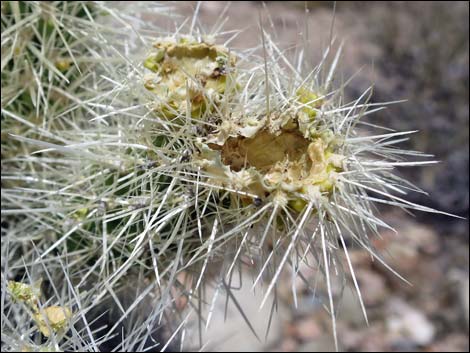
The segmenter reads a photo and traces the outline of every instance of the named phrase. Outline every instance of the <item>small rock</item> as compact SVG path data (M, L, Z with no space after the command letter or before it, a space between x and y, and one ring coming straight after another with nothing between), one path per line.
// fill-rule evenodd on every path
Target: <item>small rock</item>
M351 262L354 268L358 266L365 267L369 267L371 263L372 259L371 255L366 251L363 249L351 249L353 250L349 250L348 249ZM347 263L344 264L347 266Z
M340 321L352 326L353 327L360 327L364 328L365 324L365 320L360 304L357 294L354 289L350 288L346 288L342 298L338 306L338 317Z
M313 340L319 337L323 333L321 328L313 317L307 318L296 323L295 328L295 334L298 339L305 342Z
M337 351L335 349L334 342L333 338L329 336L327 336L320 338L320 339L309 342L302 345L298 348L298 352L333 352Z
M392 341L397 342L406 342L412 345L412 343L423 346L432 342L435 334L435 329L433 325L422 312L417 310L400 300L396 299L390 301L389 313L387 321L388 330L390 334Z
M396 234L390 231L386 231L381 239L374 239L373 243L380 254L384 254L386 262L395 270L402 275L406 275L413 272L416 268L420 259L418 250L414 244L410 240L407 235L400 232ZM382 265L377 262L374 264L383 271Z
M379 304L384 301L387 296L387 289L384 278L379 274L373 271L362 269L358 269L355 273L361 292L364 303L367 306L373 306Z
M440 244L438 235L436 231L431 227L426 225L413 222L409 220L400 232L409 240L410 244L420 251L426 254L431 255L438 253L440 249Z
M438 340L425 349L430 352L469 352L469 344L468 335L456 333L452 333Z
M293 339L292 338L288 338L283 340L279 347L279 351L284 352L292 352L297 351L298 347L298 346L297 342Z

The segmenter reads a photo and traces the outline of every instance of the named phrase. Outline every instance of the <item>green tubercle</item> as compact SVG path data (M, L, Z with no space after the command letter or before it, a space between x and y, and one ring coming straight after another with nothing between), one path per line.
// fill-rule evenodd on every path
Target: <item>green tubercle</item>
M316 117L317 113L316 109L318 109L323 103L323 99L320 99L320 96L308 89L304 87L300 87L296 92L296 96L299 103L303 104L302 111L309 116L310 120L312 120Z

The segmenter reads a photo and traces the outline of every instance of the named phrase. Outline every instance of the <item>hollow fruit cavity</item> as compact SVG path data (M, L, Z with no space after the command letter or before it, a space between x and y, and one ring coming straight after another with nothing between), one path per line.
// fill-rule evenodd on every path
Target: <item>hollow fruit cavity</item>
M337 151L338 144L330 130L321 131L310 129L314 133L308 133L299 122L300 114L291 118L249 119L234 121L223 121L217 131L199 140L200 151L197 162L207 174L213 183L235 190L244 201L251 199L274 199L288 204L295 210L300 212L307 203L316 199L330 195L335 187L337 174L344 169L344 159Z
M257 134L252 138L248 138L240 136L227 139L221 150L222 160L224 164L230 166L231 170L238 171L248 167L253 167L257 170L266 172L272 169L278 163L290 161L299 161L305 154L308 147L308 140L296 132L282 132L278 135L274 135L268 131L264 130Z

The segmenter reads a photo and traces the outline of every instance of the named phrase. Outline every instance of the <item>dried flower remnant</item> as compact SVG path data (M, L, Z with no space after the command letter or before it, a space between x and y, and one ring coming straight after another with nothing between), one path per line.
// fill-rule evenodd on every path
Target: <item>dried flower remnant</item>
M56 306L49 306L38 312L34 314L33 318L35 321L38 328L43 335L47 337L51 336L53 332L57 333L62 332L68 328L68 323L72 315L72 313L70 309L66 307Z
M7 287L12 297L15 302L22 302L26 304L30 308L36 308L38 304L41 293L40 291L41 281L38 281L32 285L30 285L20 282L13 281L9 281Z
M153 110L167 118L172 118L181 114L185 115L189 108L191 117L195 118L200 117L207 111L211 111L213 106L218 104L223 97L235 88L234 69L236 62L236 57L225 47L213 44L208 40L200 42L191 37L185 37L178 40L169 39L158 41L154 44L154 51L149 54L144 63L145 67L153 72L144 76L144 84L145 88L155 94L155 102L153 102Z
M38 329L45 337L49 337L54 333L63 333L68 327L68 323L72 316L72 312L70 308L63 306L48 306L40 309L40 301L41 293L40 291L41 281L37 281L32 286L21 282L9 281L8 284L8 289L14 301L23 302L29 310L32 318L35 322Z

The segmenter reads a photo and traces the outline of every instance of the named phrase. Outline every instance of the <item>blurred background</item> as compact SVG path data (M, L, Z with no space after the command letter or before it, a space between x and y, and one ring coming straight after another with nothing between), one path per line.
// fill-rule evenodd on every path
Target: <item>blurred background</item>
M227 11L228 21L224 28L245 30L230 44L236 48L248 48L260 44L259 20L268 31L277 32L277 38L285 47L300 44L300 32L310 40L312 49L304 54L315 63L328 43L334 16L333 34L346 41L340 72L346 79L361 70L344 92L350 98L358 97L369 85L374 84L373 101L382 102L407 98L407 102L389 106L387 110L375 114L373 122L399 130L419 130L404 147L433 154L440 164L419 168L405 168L397 171L429 193L429 197L409 194L408 200L468 218L469 199L469 6L467 2L340 2L309 1L305 2L247 2L233 2ZM338 330L340 345L344 351L469 351L469 221L421 213L413 216L390 208L380 208L383 218L398 230L398 235L384 230L382 239L372 240L376 247L382 251L389 264L413 285L408 286L382 267L372 262L365 251L355 250L352 257L369 316L369 327L364 321L355 294L347 288L339 307ZM250 320L262 339L255 338L237 310L229 310L225 326L217 324L217 320L223 321L223 305L207 335L212 341L205 349L217 351L240 350L269 351L334 351L330 315L307 293L298 299L296 309L291 298L291 282L286 277L285 288L280 287L280 303L267 339L263 339L269 313L259 313L249 286L237 292L237 297L250 316ZM225 8L227 2L203 2L199 9L199 21L210 28ZM197 4L189 1L181 9L182 14L191 16ZM304 276L315 276L305 268ZM305 290L299 282L298 292Z

